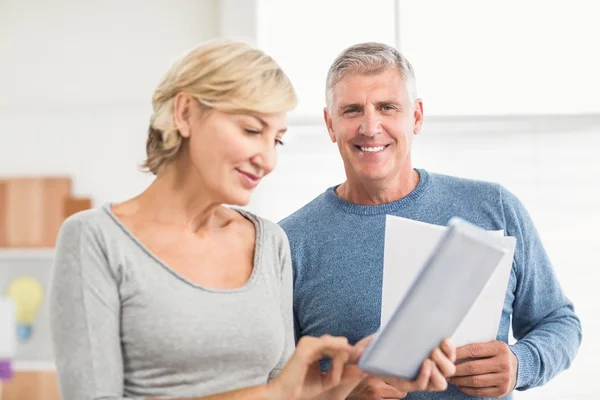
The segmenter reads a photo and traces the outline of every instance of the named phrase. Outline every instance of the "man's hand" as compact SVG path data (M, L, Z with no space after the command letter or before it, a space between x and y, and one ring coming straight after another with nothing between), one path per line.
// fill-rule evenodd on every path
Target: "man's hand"
M498 398L506 395L514 390L516 383L518 367L518 360L506 343L499 341L466 345L457 349L457 362L456 374L448 381L457 386L459 390L467 394L479 397L491 397Z

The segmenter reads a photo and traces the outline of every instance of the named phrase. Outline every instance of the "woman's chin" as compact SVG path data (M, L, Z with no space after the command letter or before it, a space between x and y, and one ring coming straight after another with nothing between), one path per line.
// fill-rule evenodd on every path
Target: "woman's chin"
M246 206L250 203L251 199L251 191L245 190L239 190L235 193L230 193L229 192L227 196L223 196L228 200L223 202L229 205L242 207Z

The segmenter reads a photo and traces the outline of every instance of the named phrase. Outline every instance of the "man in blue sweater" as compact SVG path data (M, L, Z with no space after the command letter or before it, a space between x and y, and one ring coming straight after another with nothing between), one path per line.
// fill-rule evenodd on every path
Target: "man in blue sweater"
M280 222L290 240L294 273L294 306L297 337L328 334L347 337L353 343L377 330L380 322L385 215L389 214L445 226L451 217L458 216L489 230L503 230L507 235L516 237L517 247L496 341L463 346L457 350L457 359L469 359L458 366L446 392L434 393L419 392L404 394L379 377L370 377L357 387L350 399L435 399L512 398L511 392L543 385L572 362L581 342L581 325L572 305L563 292L531 219L519 199L500 185L442 175L414 168L411 162L411 145L414 135L419 133L423 119L423 105L417 95L413 69L407 60L392 47L375 43L364 43L347 48L332 64L327 79L325 119L331 140L337 145L345 166L346 182L327 190L301 209ZM510 317L516 344L508 346Z

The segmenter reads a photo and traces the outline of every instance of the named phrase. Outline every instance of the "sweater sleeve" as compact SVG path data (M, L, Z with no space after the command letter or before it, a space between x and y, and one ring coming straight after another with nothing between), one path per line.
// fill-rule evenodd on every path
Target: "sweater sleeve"
M560 372L569 367L577 352L582 340L581 322L575 313L573 303L565 296L557 279L555 272L531 218L518 198L503 188L502 193L504 216L508 235L516 237L517 242L514 265L517 281L513 311L512 327L514 336L518 341L510 347L518 360L517 390L524 390L543 385Z
M100 235L94 232L88 221L71 217L64 222L59 234L49 292L49 307L51 319L51 332L61 396L65 400L112 400L123 399L123 365L120 338L120 298L116 278L108 263Z

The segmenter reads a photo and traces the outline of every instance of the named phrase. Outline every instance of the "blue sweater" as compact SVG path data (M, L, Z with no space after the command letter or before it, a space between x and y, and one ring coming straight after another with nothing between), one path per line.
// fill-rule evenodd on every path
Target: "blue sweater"
M524 390L545 384L555 375L569 366L575 356L581 341L581 326L572 304L563 293L531 218L519 200L500 185L430 173L424 170L417 170L420 175L420 183L409 195L397 201L383 205L365 206L348 203L337 196L333 186L301 209L280 222L290 241L294 274L294 310L296 337L307 335L317 336L325 334L346 336L352 344L377 330L380 322L385 216L389 214L444 226L452 217L457 216L488 230L504 230L507 235L516 237L517 245L497 339L508 343L509 327L512 318L513 335L518 341L510 347L520 361L516 389ZM452 386L443 393L411 393L406 399L476 399Z

